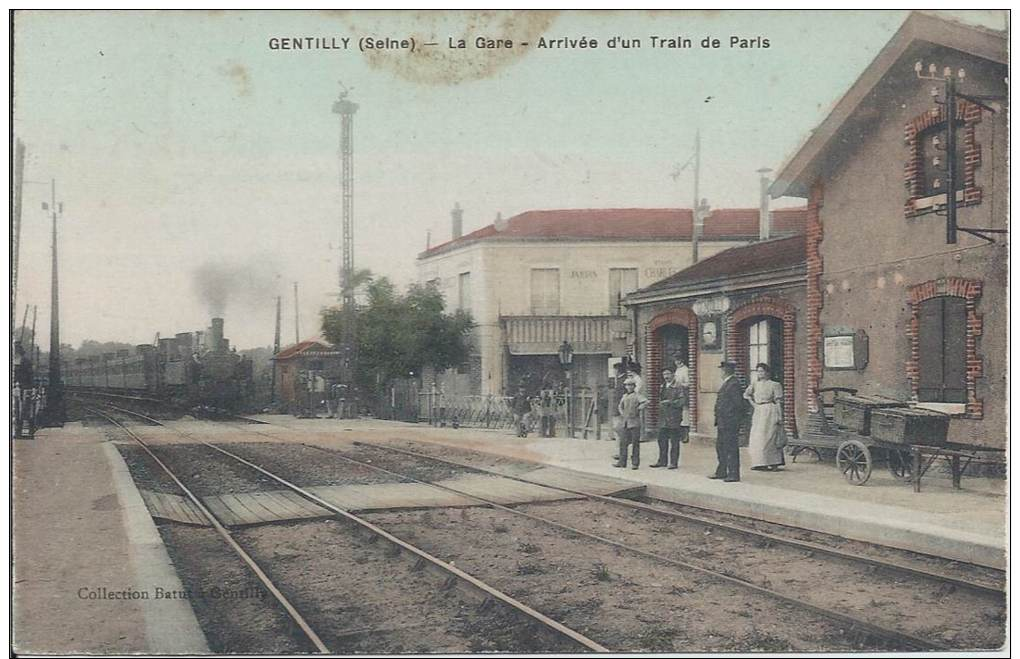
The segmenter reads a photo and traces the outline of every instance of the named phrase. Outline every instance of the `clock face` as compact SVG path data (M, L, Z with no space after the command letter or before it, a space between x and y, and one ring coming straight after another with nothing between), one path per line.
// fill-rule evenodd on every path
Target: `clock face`
M714 344L717 337L717 326L715 322L709 322L704 325L702 332L704 343L709 344Z

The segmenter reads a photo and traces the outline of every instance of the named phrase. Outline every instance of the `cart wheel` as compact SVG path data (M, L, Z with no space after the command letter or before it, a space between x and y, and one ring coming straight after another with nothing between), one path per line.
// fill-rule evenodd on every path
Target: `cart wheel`
M839 445L837 452L837 465L848 482L854 485L864 485L870 477L872 469L872 459L869 449L861 442L857 440L846 440Z
M908 452L890 448L887 452L887 462L890 473L896 478L909 483L912 479L911 458Z

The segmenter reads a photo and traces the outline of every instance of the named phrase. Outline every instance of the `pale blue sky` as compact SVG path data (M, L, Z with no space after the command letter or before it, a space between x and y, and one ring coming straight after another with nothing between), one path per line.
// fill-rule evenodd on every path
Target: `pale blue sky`
M714 207L757 206L757 168L780 166L902 23L907 12L568 12L546 19L545 38L590 36L602 42L595 51L525 49L487 68L487 52L449 53L446 35L529 36L528 21L505 14L432 13L194 12L29 12L15 18L15 132L29 147L26 179L43 182L54 176L66 208L61 253L64 340L76 344L85 338L149 342L157 330L164 335L204 326L211 312L193 287L193 272L209 260L225 263L245 281L226 306L227 335L244 348L272 342L274 295L285 293L285 340L293 339L292 281L300 281L302 336L315 334L318 309L335 295L339 222L337 118L329 111L342 79L361 108L355 119L356 263L405 282L413 278L415 257L431 228L434 244L449 239L449 208L462 204L467 232L504 216L535 208L690 206L690 174L674 182L669 173L689 155L697 125L703 134L702 193ZM430 64L415 56L399 73L403 53L371 65L359 51L269 51L266 41L273 36L435 36L441 58ZM20 307L26 302L48 307L48 225L38 203L50 195L47 186L29 183L25 189ZM652 50L648 36L720 37L725 45L717 50ZM955 12L960 19L1002 29L1003 12ZM768 38L770 49L742 50L726 47L729 35ZM641 50L608 50L604 40L615 35L642 39ZM40 324L48 323L48 309L40 308Z

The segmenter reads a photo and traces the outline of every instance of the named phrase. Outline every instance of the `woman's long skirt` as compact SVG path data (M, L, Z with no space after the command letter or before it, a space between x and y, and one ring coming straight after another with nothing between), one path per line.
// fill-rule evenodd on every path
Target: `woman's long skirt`
M781 418L778 403L769 403L755 406L750 430L748 451L752 467L783 465L785 461L782 448L777 445L782 431Z

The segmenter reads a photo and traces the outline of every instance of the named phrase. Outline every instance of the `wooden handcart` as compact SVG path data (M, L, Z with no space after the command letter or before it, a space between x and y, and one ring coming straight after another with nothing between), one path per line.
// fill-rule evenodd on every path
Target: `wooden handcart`
M876 460L882 460L896 480L913 483L915 493L919 492L922 478L936 461L943 458L950 468L954 488L960 489L962 475L969 465L980 463L1002 463L1003 450L955 444L946 441L948 415L908 407L905 403L879 397L860 397L854 389L833 387L820 390L817 402L818 413L812 415L802 436L788 441L788 449L794 462L807 450L820 459L822 450L834 451L837 467L848 482L854 485L864 485L871 476Z

